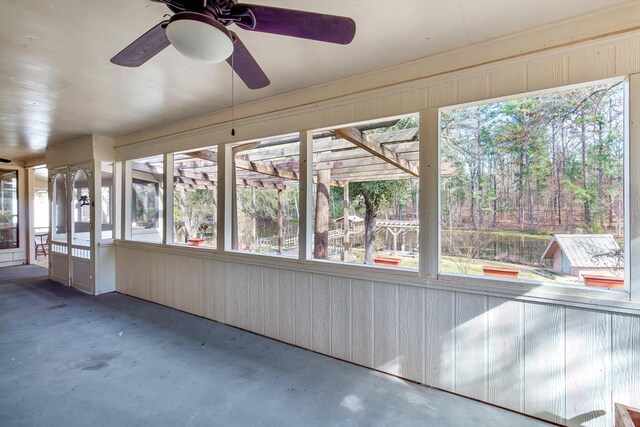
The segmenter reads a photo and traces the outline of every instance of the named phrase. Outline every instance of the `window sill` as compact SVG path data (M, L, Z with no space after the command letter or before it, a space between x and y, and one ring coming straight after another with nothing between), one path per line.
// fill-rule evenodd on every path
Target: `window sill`
M172 248L191 249L200 251L217 252L217 248L209 246L201 246L177 243L168 243L164 246L167 246Z
M632 314L640 314L640 303L632 302L628 290L618 290L591 288L580 286L547 284L527 281L515 281L506 279L469 276L452 274L439 274L437 279L428 279L430 284L442 289L457 290L461 291L535 302L557 304L608 311L622 312Z
M16 247L18 248L4 248L0 249L0 253L9 253L24 252L24 249L20 247Z
M115 240L115 245L120 247L228 262L234 262L270 268L280 268L314 274L320 274L383 283L388 283L497 297L515 300L591 309L601 311L640 315L640 303L630 301L630 294L624 291L601 289L584 289L573 286L548 285L522 281L518 282L505 279L465 276L452 274L441 274L436 278L421 277L416 270L402 269L356 264L344 264L336 262L319 260L301 260L264 254L247 253L239 251L221 251L205 248L120 240Z

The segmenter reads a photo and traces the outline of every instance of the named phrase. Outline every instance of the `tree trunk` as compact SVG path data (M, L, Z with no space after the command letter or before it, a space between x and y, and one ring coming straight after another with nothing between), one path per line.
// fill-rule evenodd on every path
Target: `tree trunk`
M582 167L583 188L585 193L585 198L583 202L584 218L585 225L589 226L591 223L591 209L589 201L587 195L588 190L587 175L586 155L587 151L587 146L586 125L585 120L586 120L584 108L581 108L581 129L580 137L581 145Z
M328 259L328 247L330 207L329 203L330 199L330 187L331 175L329 169L318 170L317 180L314 235L314 258L319 259Z
M524 185L523 181L524 173L524 155L521 150L519 161L519 174L517 183L519 196L517 201L519 212L519 222L521 231L524 231L524 204L523 200L524 196Z
M600 122L598 122L598 137L599 141L598 150L598 199L602 205L604 202L604 160L605 150L603 138L603 124ZM599 209L597 210L600 224L601 227L604 228L604 212Z
M475 184L476 184L474 172L472 172L470 179L470 204L471 202L470 210L472 226L474 230L477 230L476 204L476 191Z
M497 180L495 174L492 174L493 188L494 193L493 206L493 212L492 227L495 228L497 227L497 219L498 201Z
M376 218L377 212L365 200L365 234L364 238L365 242L365 257L364 264L374 264L374 257L376 249L375 240Z
M250 241L250 247L255 248L257 240L256 215L257 215L256 202L256 191L255 187L251 187L251 221L252 223Z
M343 187L343 261L348 262L350 259L350 225L349 216L350 212L349 193L349 184L350 183L346 182Z
M527 182L528 188L528 209L529 231L533 231L534 228L533 223L534 225L533 202L533 192L531 174L531 167L528 163L527 171L528 179L527 178L528 184Z
M284 194L283 190L278 190L278 213L277 217L278 225L278 253L282 255L284 248Z
M480 159L478 162L478 168L477 177L478 181L477 186L477 206L478 212L477 216L478 218L478 222L476 230L478 230L484 226L483 210L484 200L483 187L482 183L483 173L482 161Z
M478 230L482 227L484 222L483 213L484 196L483 191L483 161L484 155L481 144L481 117L478 113L476 123L476 154L477 170L476 174L477 182L477 193L473 197L477 197L477 221L475 229Z

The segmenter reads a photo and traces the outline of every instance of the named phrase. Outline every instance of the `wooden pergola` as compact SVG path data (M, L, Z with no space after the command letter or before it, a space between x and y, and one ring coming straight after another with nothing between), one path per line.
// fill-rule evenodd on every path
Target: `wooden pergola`
M327 254L329 227L329 187L342 187L344 191L344 229L343 246L346 253L349 249L349 183L354 182L417 179L419 175L419 127L380 132L376 130L393 126L399 120L392 120L336 129L328 131L316 132L313 137L313 179L316 184L315 223L314 236L315 245L314 252L315 258L325 258ZM255 202L255 188L273 189L278 191L278 225L279 229L278 248L282 252L284 239L283 222L284 191L290 184L299 182L299 135L294 135L237 145L233 147L232 167L235 192L238 187L252 188L252 198ZM177 155L174 161L174 180L177 188L189 190L215 188L217 179L217 153L211 150L199 150ZM157 179L162 172L157 165L134 163L134 169L141 173L149 174ZM232 197L233 227L233 247L237 247L237 218L236 197ZM441 166L441 176L453 176L459 171L444 161Z

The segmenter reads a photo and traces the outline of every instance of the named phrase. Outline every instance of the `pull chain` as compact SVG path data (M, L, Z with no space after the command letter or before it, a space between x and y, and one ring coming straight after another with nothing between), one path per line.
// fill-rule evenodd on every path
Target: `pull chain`
M232 53L231 60L231 90L232 88L231 95L231 126L232 124L231 135L235 137L234 118L234 56Z

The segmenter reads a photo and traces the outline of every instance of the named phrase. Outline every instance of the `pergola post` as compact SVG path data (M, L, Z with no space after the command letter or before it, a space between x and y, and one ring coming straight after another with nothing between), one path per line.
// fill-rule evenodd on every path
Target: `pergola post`
M350 259L350 223L349 219L350 213L350 209L349 183L345 182L343 185L343 207L344 211L343 220L343 261L348 262Z
M284 194L283 190L278 190L278 249L278 253L281 254L283 253L284 245L284 228L283 224L284 210Z
M395 252L398 250L398 243L397 245L398 240L398 236L402 231L402 229L392 228L391 228L387 231L391 233L393 238L392 251Z
M257 240L256 217L256 200L255 187L251 187L251 217L252 221L251 236L251 240L250 240L252 248L255 248ZM278 190L280 195L281 190Z
M314 250L314 258L319 259L328 259L329 217L330 217L329 206L331 175L331 171L328 169L318 170L317 178L316 203L314 233L315 237Z

